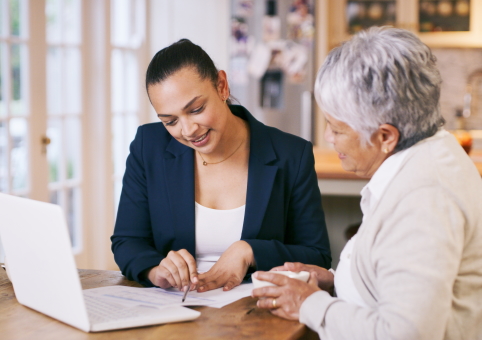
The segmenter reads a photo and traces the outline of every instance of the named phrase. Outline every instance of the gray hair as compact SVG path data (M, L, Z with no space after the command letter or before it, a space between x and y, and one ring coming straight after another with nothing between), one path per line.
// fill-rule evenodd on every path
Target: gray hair
M387 123L396 127L400 133L400 139L394 151L398 151L408 148L421 140L434 135L445 122L440 113L439 103L441 79L440 74L436 66L436 59L429 48L412 33L402 29L386 27L373 27L355 35L352 39L332 50L318 72L315 84L315 96L318 104L322 110L334 118L347 124L360 134L362 146L369 142L372 135L381 125Z

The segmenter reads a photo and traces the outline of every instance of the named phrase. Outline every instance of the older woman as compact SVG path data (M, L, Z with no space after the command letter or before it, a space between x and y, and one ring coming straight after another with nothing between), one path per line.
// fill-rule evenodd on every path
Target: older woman
M327 123L325 139L334 145L344 169L371 179L362 191L361 205L364 216L359 232L346 245L334 278L330 271L297 263L287 263L281 268L292 270L307 270L313 273L308 284L270 272L253 274L259 279L270 281L279 286L253 290L253 296L267 298L258 300L258 307L271 309L274 314L290 319L297 319L317 332L321 339L482 339L482 315L482 181L473 163L451 134L441 128L444 121L439 111L440 77L431 50L410 32L393 28L373 28L358 34L331 52L318 73L315 88L317 100L325 115ZM334 286L337 298L328 293Z

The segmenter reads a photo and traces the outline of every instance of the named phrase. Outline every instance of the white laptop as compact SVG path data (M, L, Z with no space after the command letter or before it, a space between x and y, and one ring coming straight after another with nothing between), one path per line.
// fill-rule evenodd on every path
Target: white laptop
M16 297L19 303L86 332L102 331L181 321L193 320L199 316L200 312L181 306L159 308L151 306L139 305L135 307L126 307L111 301L84 296L75 264L64 216L60 207L56 205L17 197L0 193L0 235L4 248L9 277L12 282Z

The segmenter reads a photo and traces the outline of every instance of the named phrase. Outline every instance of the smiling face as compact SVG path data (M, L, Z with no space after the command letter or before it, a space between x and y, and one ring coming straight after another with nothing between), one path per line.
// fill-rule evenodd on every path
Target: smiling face
M372 145L368 144L362 146L359 134L348 125L336 119L325 113L326 123L325 140L334 145L342 164L343 169L347 171L353 172L358 176L367 178L372 176L383 162L389 155L382 151L383 145L383 135L378 131L373 134L371 139Z
M155 110L169 133L179 142L200 152L206 154L216 151L225 139L228 133L229 122L233 116L224 101L229 95L229 91L225 73L220 70L217 88L214 86L210 79L201 79L195 68L190 67L181 69L160 83L153 84L148 87L148 95Z

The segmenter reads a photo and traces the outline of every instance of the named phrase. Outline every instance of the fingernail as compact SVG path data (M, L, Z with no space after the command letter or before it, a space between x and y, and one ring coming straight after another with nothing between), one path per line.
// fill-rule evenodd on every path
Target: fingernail
M200 287L199 288L200 292L201 291L205 289L205 288L206 287L202 286Z
M258 274L258 272L256 272L251 275L256 278L257 278Z
M198 282L198 278L197 277L193 277L195 278L192 278L192 283L197 283Z

